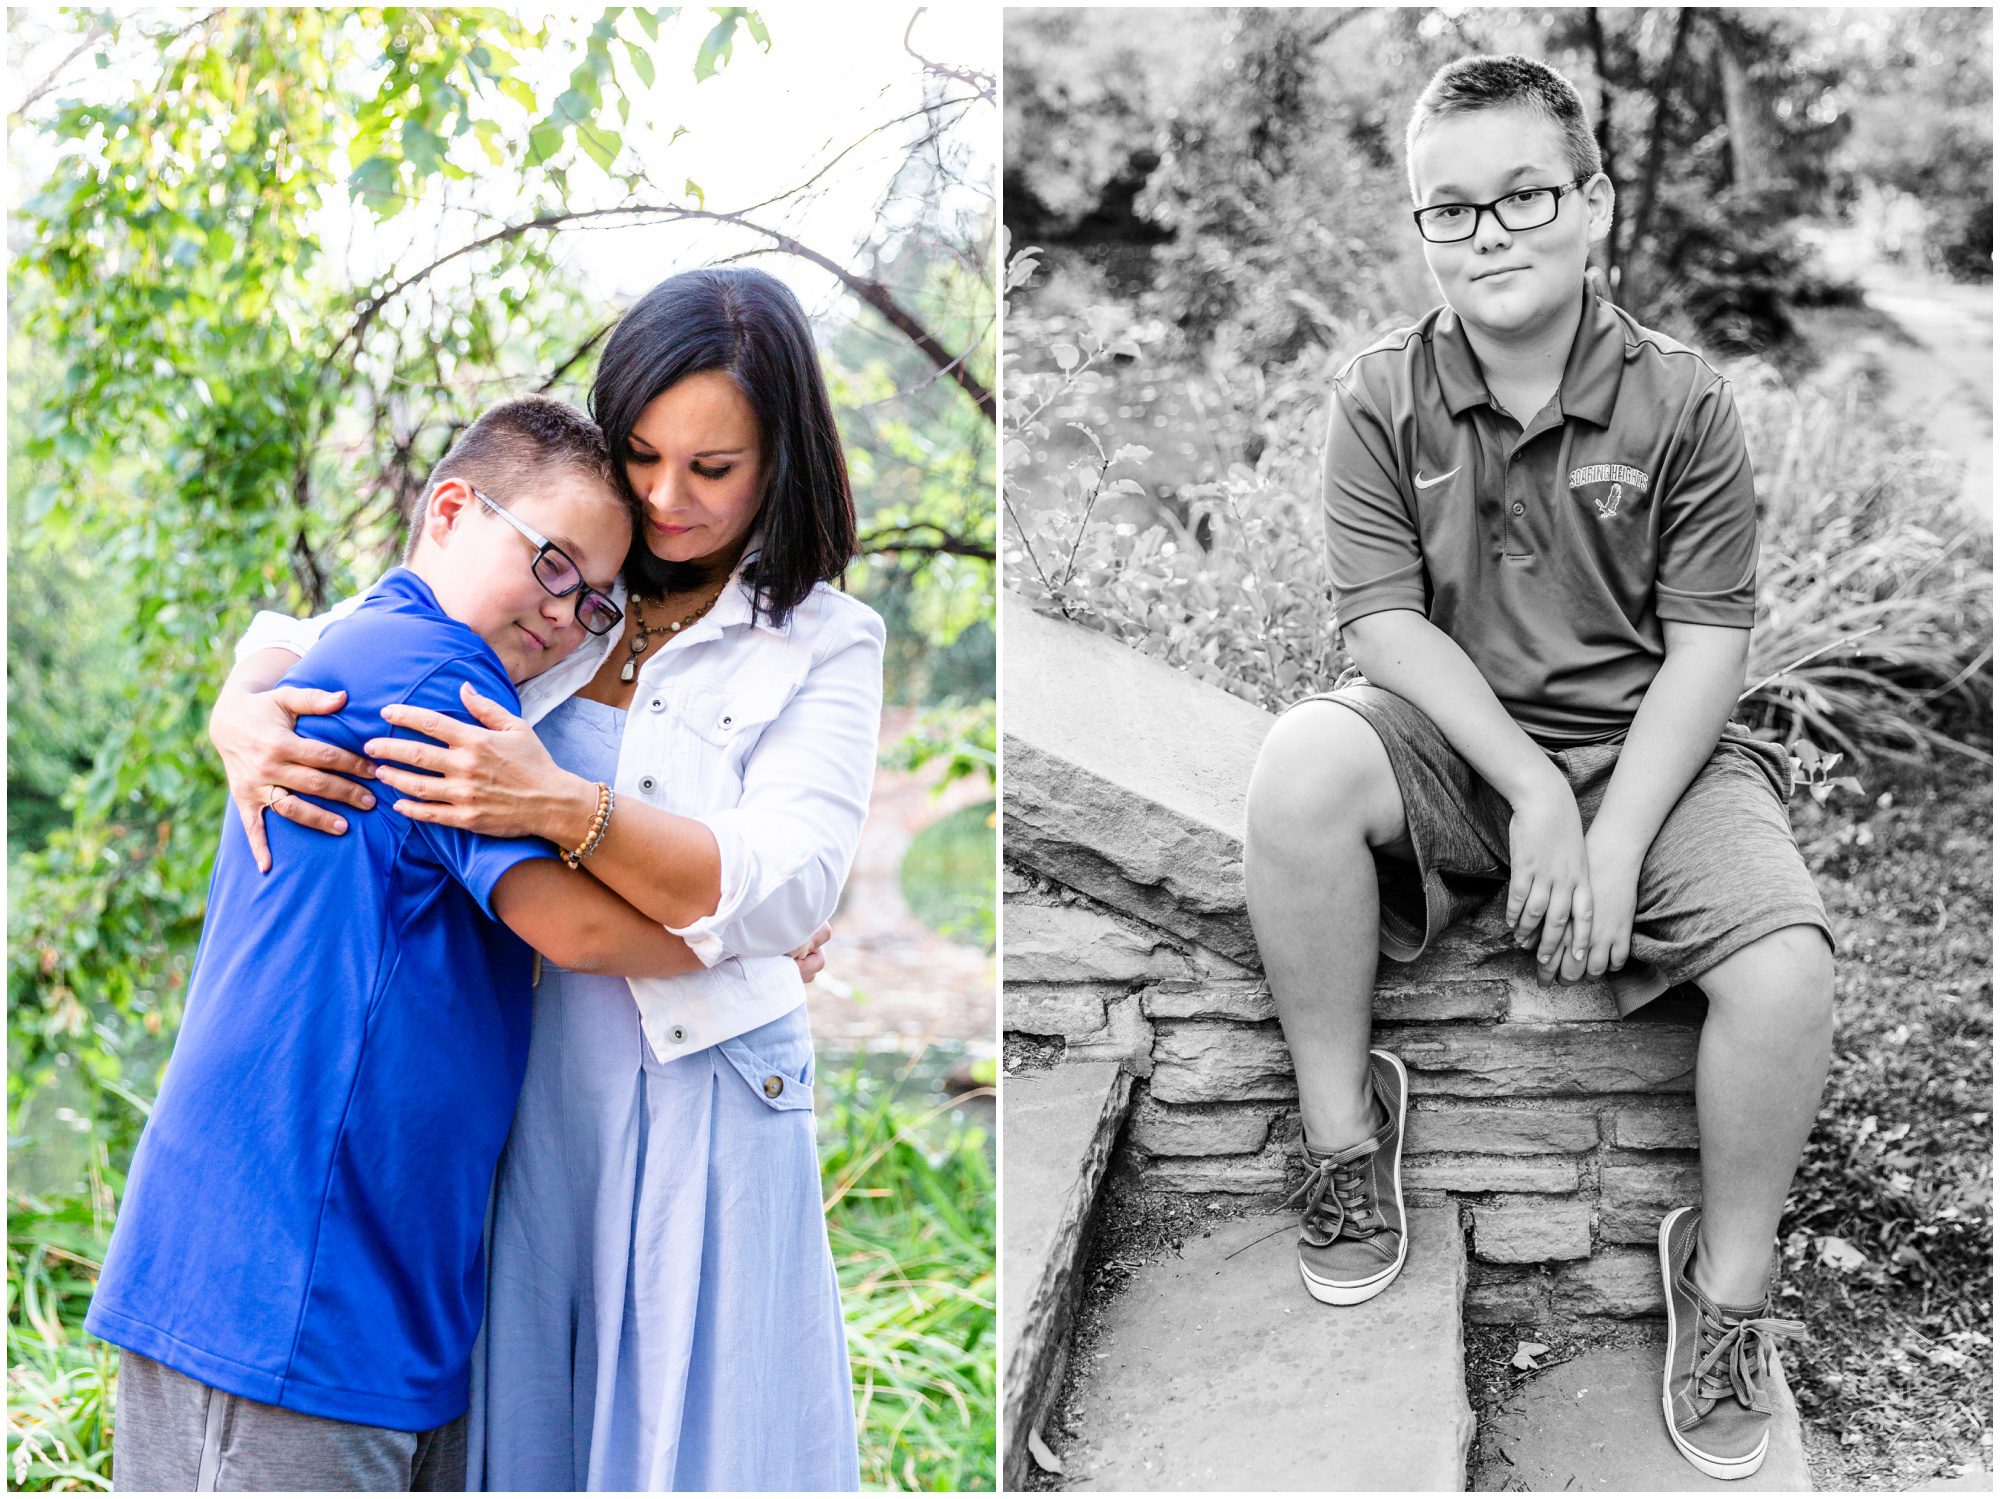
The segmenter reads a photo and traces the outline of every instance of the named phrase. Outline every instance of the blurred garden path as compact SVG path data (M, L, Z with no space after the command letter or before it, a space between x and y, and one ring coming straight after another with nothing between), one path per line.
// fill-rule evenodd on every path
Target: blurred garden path
M992 792L982 777L963 780L939 797L931 793L942 764L914 772L878 768L862 841L834 924L835 938L827 950L828 967L808 992L815 1038L838 1047L899 1046L909 1050L926 1040L991 1056L996 1048L995 959L978 948L937 935L910 910L902 895L899 875L903 857L914 837L932 822L956 809L988 800ZM906 736L916 716L913 708L886 707L880 743L885 751Z
M1860 231L1844 226L1828 230L1820 240L1829 272L1856 280L1871 307L1896 323L1909 341L1865 334L1853 355L1877 364L1882 373L1884 404L1895 416L1925 425L1936 445L1965 465L1964 499L1972 516L1991 522L1993 498L1993 288L1991 283L1959 284L1884 259Z

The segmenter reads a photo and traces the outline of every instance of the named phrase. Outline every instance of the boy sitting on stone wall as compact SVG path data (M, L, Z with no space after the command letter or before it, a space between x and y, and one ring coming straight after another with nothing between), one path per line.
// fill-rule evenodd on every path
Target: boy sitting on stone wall
M1307 1173L1298 1259L1307 1290L1323 1303L1358 1304L1385 1290L1404 1264L1406 1223L1399 1172L1407 1082L1401 1062L1368 1046L1377 950L1406 961L1506 881L1506 919L1547 980L1609 976L1622 1015L1680 982L1696 981L1709 1000L1696 1071L1703 1202L1670 1212L1659 1234L1670 1321L1663 1402L1672 1441L1704 1474L1735 1479L1757 1471L1768 1445L1773 1340L1800 1330L1769 1315L1771 1244L1827 1076L1833 960L1826 914L1788 828L1789 758L1728 720L1741 691L1755 603L1756 523L1751 470L1728 383L1696 353L1641 326L1587 288L1586 257L1611 226L1614 193L1576 91L1559 73L1523 57L1480 56L1446 66L1418 99L1407 133L1408 169L1425 256L1447 305L1354 358L1334 383L1323 506L1340 627L1358 674L1284 714L1265 743L1249 791L1245 873L1251 918L1299 1080Z

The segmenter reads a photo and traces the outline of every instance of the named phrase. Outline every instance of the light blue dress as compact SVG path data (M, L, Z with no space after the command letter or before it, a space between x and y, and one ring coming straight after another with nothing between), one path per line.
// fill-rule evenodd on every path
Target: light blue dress
M805 1005L745 1035L662 1065L653 1059L624 979L572 973L545 963L537 990L526 1082L497 1178L490 1229L487 1316L473 1364L468 1486L488 1490L853 1490L859 1487L852 1393L838 1289L823 1217L812 1105L813 1052ZM625 711L576 697L549 712L537 730L559 765L593 779L613 779Z

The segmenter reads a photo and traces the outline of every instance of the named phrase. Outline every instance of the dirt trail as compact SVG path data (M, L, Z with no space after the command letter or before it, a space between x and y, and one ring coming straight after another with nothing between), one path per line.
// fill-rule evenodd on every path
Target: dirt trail
M1991 524L1993 505L1993 327L1994 301L1992 284L1957 284L1881 260L1858 233L1844 228L1825 235L1820 246L1829 270L1859 282L1871 307L1893 321L1908 338L1865 335L1853 353L1880 366L1885 406L1896 416L1925 426L1933 443L1964 464L1964 496L1969 512Z
M995 959L979 950L936 935L912 913L903 898L899 876L903 855L917 832L954 809L990 798L984 780L962 781L943 796L932 796L935 774L878 769L860 848L834 924L836 938L827 951L828 968L808 993L814 1034L820 1041L860 1047L891 1045L911 1050L926 1041L988 1057L996 1053ZM902 740L914 716L910 709L887 708L880 744L886 748Z

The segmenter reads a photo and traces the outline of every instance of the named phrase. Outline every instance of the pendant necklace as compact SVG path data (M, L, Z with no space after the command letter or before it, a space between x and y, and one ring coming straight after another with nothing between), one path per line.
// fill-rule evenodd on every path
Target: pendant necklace
M651 644L650 633L654 626L646 619L641 601L633 599L633 616L639 627L628 645L629 655L619 674L620 682L630 683L635 680L639 659ZM675 634L702 618L716 604L727 585L727 581L689 614L678 619L666 622L661 627L667 635Z

